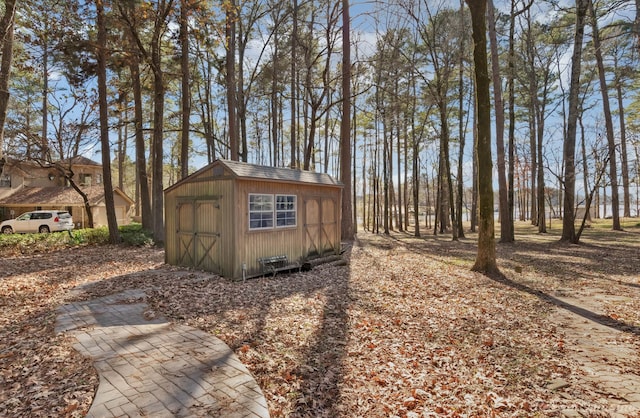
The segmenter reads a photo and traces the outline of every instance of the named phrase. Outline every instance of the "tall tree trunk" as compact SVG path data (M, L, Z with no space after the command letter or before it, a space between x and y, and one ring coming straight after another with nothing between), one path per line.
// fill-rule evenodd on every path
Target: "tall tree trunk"
M129 67L131 76L134 105L135 145L135 152L136 158L135 162L136 170L136 177L139 190L139 203L141 214L141 221L143 229L149 231L153 231L153 216L151 206L145 147L144 133L143 128L143 103L141 82L140 78L139 61L138 55L135 52L131 54Z
M408 174L408 163L409 159L408 150L408 143L409 139L408 126L407 127L408 122L405 116L403 119L404 123L403 132L404 139L403 144L404 163L403 171L404 181L403 192L404 212L403 210L404 218L404 222L405 230L408 231L409 225L409 198L408 194L409 192L408 187L409 183Z
M325 112L324 119L325 119L324 124L325 127L324 132L324 138L323 167L323 172L328 174L331 151L330 153L331 143L331 129L329 128L331 123L330 112ZM326 98L326 104L327 108L330 105L332 98L330 94Z
M163 198L163 176L164 172L163 155L163 131L164 97L164 84L162 72L160 71L154 77L154 113L153 117L154 123L153 127L152 146L153 157L152 162L152 188L151 186L152 204L153 232L155 242L162 244L164 241L164 228L163 215L164 211ZM157 64L160 65L159 52L159 48L157 52L158 57Z
M228 120L228 127L230 154L230 159L234 161L239 161L239 141L237 129L237 119L236 115L237 103L237 90L235 74L236 29L236 22L237 16L236 11L235 0L230 0L227 6L225 31L226 37L226 88Z
M589 187L589 166L587 156L586 147L585 132L583 122L582 114L579 114L578 120L580 128L581 150L582 155L583 175L583 185L585 196L585 207L586 205L586 200L588 196L590 188ZM587 210L586 217L586 221L591 222L590 210ZM597 186L593 187L597 189Z
M298 3L297 0L293 0L292 21L293 19L291 41L291 102L291 125L290 130L291 140L290 144L291 150L291 156L290 157L291 161L290 166L293 168L299 167L299 160L297 156L297 121L296 117L297 101L297 46Z
M514 194L515 190L514 178L515 174L515 127L516 121L515 104L515 20L517 16L527 11L533 5L533 0L524 8L516 13L515 8L515 0L511 0L511 7L509 33L508 66L507 80L509 107L509 124L508 147L508 159L509 163L508 170L508 209L507 213L509 217L508 222L510 235L508 238L509 242L515 241L514 213L515 207L515 198Z
M464 115L464 74L465 42L465 37L461 37L460 44L460 54L458 81L458 85L459 105L458 109L459 117L459 127L458 131L459 139L458 168L457 166L457 198L456 203L457 223L453 228L457 228L457 235L461 238L465 237L463 225L463 219L462 215L464 190L463 171L463 165L465 142ZM464 25L464 1L460 0L460 30L463 31Z
M606 75L603 61L599 31L597 19L598 19L592 0L588 0L591 16L592 34L599 77L602 100L602 104L605 121L607 139L609 150L609 173L611 185L611 189L613 230L622 230L620 222L619 199L617 167L617 162L613 124L613 120L611 112ZM569 211L573 211L574 207L565 207L565 212Z
M272 152L269 160L272 166L277 167L280 159L278 153L279 121L278 100L278 81L277 60L273 60L272 64L271 79L271 94L270 107L271 119L270 124L271 129L270 133L271 139L269 148L272 148ZM279 54L279 43L278 32L276 31L274 35L274 40L273 44L274 50L273 55L278 58ZM291 136L295 135L292 131Z
M379 210L379 172L378 174L379 166L379 115L376 110L374 118L375 120L375 129L374 151L372 167L372 175L371 180L373 192L372 201L372 221L373 223L372 232L379 234L379 224L378 220L380 211ZM378 90L376 90L375 96L376 100L376 104L378 104L379 96Z
M434 192L436 193L434 198L435 206L434 235L446 232L446 209L443 202L445 201L443 197L444 190L443 190L444 160L442 157L442 147L440 147L438 162L437 181ZM438 224L441 226L438 232Z
M362 215L363 229L366 231L371 231L370 226L369 218L371 214L371 208L370 204L371 198L371 193L368 193L367 186L367 176L370 170L367 166L367 149L368 147L367 136L365 132L364 137L362 157L362 185L361 189L362 197ZM353 185L355 190L356 181L354 181ZM354 151L354 157L358 154ZM354 102L355 105L355 99Z
M387 130L388 121L387 120L386 115L383 115L383 168L383 197L384 201L383 212L383 227L385 236L390 234L390 224L389 220L390 211L389 170L389 142Z
M42 119L42 127L41 150L40 158L44 160L50 159L48 139L48 111L49 73L49 63L48 26L49 22L45 19L44 26L45 24L43 44L42 69L42 80L43 84L42 99L42 107L41 111Z
M136 12L131 5L126 12L122 4L118 4L121 16L125 20L129 27L132 40L137 44L138 50L147 60L153 74L153 129L151 145L152 149L152 167L151 202L152 227L155 243L163 244L165 235L164 226L163 172L164 164L163 154L164 118L164 97L165 93L164 78L162 67L161 37L166 29L167 18L173 7L173 0L163 0L156 3L153 31L151 35L150 45L151 51L149 52L138 35L137 30L129 15ZM141 117L137 122L141 123L142 117L141 113L135 117Z
M474 100L472 129L473 133L473 155L472 170L473 174L472 191L471 217L470 224L470 232L476 232L478 221L478 160L477 147L478 141L477 118L477 110L476 99ZM475 97L475 81L474 84L474 95Z
M528 62L527 74L529 95L528 93L528 113L529 131L530 143L529 141L531 159L530 172L531 183L530 192L530 216L532 225L538 226L538 194L537 177L538 163L536 139L536 99L538 94L537 81L534 64L533 37L531 27L531 17L528 13L526 45Z
M237 126L238 124L237 131L239 147L239 161L247 162L248 155L247 134L247 120L246 101L247 99L244 84L244 55L245 51L244 47L240 47L238 51L238 67L236 71L236 84ZM242 23L238 27L241 32L242 29ZM240 32L237 36L241 37L244 35Z
M2 57L0 64L0 173L1 175L6 161L4 157L4 131L7 114L10 95L9 89L9 85L13 56L14 30L16 0L5 0L5 12L0 21L0 33L2 36L0 44Z
M474 44L474 56L476 87L477 124L478 138L477 150L478 156L478 172L479 204L480 208L478 246L476 259L472 270L488 274L498 273L496 261L493 203L492 167L491 144L491 116L489 87L490 83L488 71L486 44L486 0L465 0L471 11L472 33Z
M536 194L537 198L537 224L539 233L547 233L546 224L545 199L545 188L546 190L544 171L543 146L544 136L544 122L545 104L539 100L536 95L535 104L535 109L537 133L537 139L536 143L537 149L537 161L538 165L537 170L537 185L538 189Z
M144 137L144 133L142 125L143 116L142 105L142 87L140 81L140 68L138 62L138 56L134 54L136 56L131 58L131 63L129 67L131 74L131 84L133 88L133 118L135 126L136 162L136 178L140 192L138 197L139 201L142 220L142 228L148 231L153 231L153 215L151 211L151 204L149 188L149 177L147 174L147 162Z
M108 104L107 97L107 35L106 20L103 0L96 0L97 24L97 48L96 52L99 110L101 147L102 155L103 179L104 195L110 243L115 244L119 242L120 238L115 210L115 205L111 173L110 149L109 138Z
M571 75L569 93L569 105L566 137L564 141L563 156L565 161L564 174L564 202L565 212L563 218L563 225L561 241L574 243L576 240L576 236L574 215L575 187L575 146L577 131L578 107L580 83L580 77L585 18L589 0L576 0L576 26L575 30L573 51L571 65Z
M452 228L452 240L458 240L458 233L453 193L454 193L451 172L449 146L449 128L447 114L447 105L443 98L441 99L439 104L440 112L440 121L442 126L441 139L441 157L444 164L444 176L443 189L446 189L446 193L442 195L447 197L446 205L449 209ZM443 215L447 215L444 212Z
M352 191L352 210L353 214L352 218L354 235L358 232L357 209L357 192L356 188L357 184L357 128L357 114L356 98L350 98L352 109L352 126L350 134L352 138L352 153L351 151L352 159L352 181L351 185ZM365 176L364 165L361 175L364 183ZM364 193L363 195L362 200L364 207Z
M182 115L181 138L180 160L181 178L188 177L189 136L190 128L191 100L190 89L189 85L190 81L189 49L188 26L188 13L187 0L181 0L180 11L180 33L179 33L181 49L181 70L182 74L181 81L181 95Z
M620 80L616 78L615 83L617 94L618 109L620 132L620 140L621 148L620 152L621 156L621 170L623 185L623 202L624 207L623 212L623 217L631 217L630 185L627 148L626 128L625 121L625 112L623 100L622 83Z
M394 116L396 120L395 127L396 127L397 149L396 159L397 167L397 194L396 217L396 222L398 227L398 231L402 232L404 231L403 220L403 210L404 200L402 188L402 149L401 138L402 140L401 129L400 113L398 109L398 113ZM396 84L395 100L399 100L399 92L397 88L397 82Z
M117 180L118 186L121 190L124 188L124 166L126 151L126 126L125 122L126 118L126 94L124 91L120 91L118 95L117 102L118 128L117 151L117 164L118 176ZM123 110L125 110L125 116L122 115Z
M414 220L414 237L421 237L420 230L419 210L420 198L420 183L419 160L419 154L420 148L416 131L415 118L417 97L416 94L416 85L414 76L412 73L411 80L411 86L413 91L412 100L411 119L412 165L412 180Z
M487 5L488 11L489 33L491 56L492 74L495 109L496 133L497 168L499 193L500 233L500 242L513 242L512 235L513 226L509 216L508 195L506 175L506 168L504 138L504 125L505 121L504 110L504 106L502 96L502 81L500 73L497 37L495 25L495 21L493 0L488 0Z
M155 243L163 244L165 235L164 226L164 203L163 188L164 160L163 146L164 138L164 99L165 94L164 75L162 67L162 61L161 36L164 32L167 17L172 7L172 1L160 1L158 6L151 43L151 60L150 65L153 72L153 94L154 98L153 125L153 135L152 140L153 152L152 175L152 196L153 230Z
M425 223L425 229L431 229L432 203L433 202L431 194L430 179L428 174L428 170L425 170L425 190L426 200Z
M343 46L342 67L342 111L340 151L340 164L341 180L344 186L342 200L342 213L341 234L342 240L353 240L354 236L353 227L353 220L351 172L351 107L351 72L350 49L350 33L349 0L342 0L342 16L343 20L342 35Z

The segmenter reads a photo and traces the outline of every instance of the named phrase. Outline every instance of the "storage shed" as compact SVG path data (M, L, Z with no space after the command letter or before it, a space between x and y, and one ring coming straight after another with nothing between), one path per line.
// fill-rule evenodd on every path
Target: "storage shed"
M264 274L259 259L270 257L286 256L289 263L302 263L305 259L317 255L337 254L340 250L340 239L342 184L326 174L293 169L262 166L227 160L217 160L165 190L165 260L168 264L186 266L213 272L229 278L241 278Z

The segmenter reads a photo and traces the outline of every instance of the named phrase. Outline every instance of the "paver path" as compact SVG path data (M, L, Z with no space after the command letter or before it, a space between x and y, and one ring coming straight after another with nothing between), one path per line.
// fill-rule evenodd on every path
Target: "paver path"
M187 326L171 323L161 317L145 317L144 291L129 290L122 293L88 301L68 304L59 308L55 332L66 332L78 339L74 349L94 359L94 365L99 374L99 387L87 417L145 417L219 416L224 417L269 417L266 401L259 387L249 372L225 343L210 334Z
M615 297L611 295L599 295L588 291L578 295L570 295L562 292L555 297L566 307L558 307L554 318L562 329L566 338L565 348L573 359L577 360L581 370L571 376L581 387L585 387L594 394L592 399L600 399L607 408L611 417L640 417L640 353L630 337L637 333L637 329L629 327L626 332L607 324L606 318L601 311L603 301Z

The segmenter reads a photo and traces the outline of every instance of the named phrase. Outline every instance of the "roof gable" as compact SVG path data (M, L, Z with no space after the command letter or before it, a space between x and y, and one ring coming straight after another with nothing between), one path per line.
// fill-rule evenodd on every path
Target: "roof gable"
M179 181L165 190L168 191L183 183L198 179L205 179L230 177L238 179L244 179L258 181L289 182L320 185L322 186L343 187L343 184L327 174L297 169L265 166L223 159L218 159L212 163L198 170L186 178Z
M68 159L64 159L56 162L63 165L80 166L101 166L101 164L81 155L79 155Z

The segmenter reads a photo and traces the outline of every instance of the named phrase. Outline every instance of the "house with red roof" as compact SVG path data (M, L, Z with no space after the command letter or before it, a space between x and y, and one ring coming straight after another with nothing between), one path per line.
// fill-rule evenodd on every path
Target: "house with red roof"
M95 227L106 226L107 222L104 188L102 181L103 172L102 165L85 157L79 156L69 160L65 160L50 164L41 164L31 161L8 160L0 177L0 220L12 219L27 211L56 209L69 211L72 215L77 228L88 227L87 210L82 195L71 186L70 174L73 181L87 197ZM130 224L134 201L116 186L113 191L117 221L119 225Z

